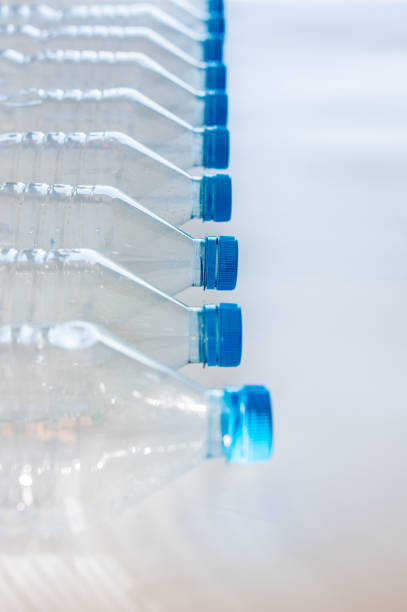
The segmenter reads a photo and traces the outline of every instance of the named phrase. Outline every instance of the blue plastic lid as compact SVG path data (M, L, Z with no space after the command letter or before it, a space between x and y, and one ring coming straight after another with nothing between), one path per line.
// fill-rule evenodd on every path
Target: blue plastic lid
M228 110L228 98L225 91L217 90L219 91L209 91L205 93L203 97L204 107L204 116L203 118L205 126L223 126L227 124Z
M210 34L214 34L223 35L225 34L225 20L224 15L220 12L213 12L207 20L207 29Z
M270 393L264 386L245 385L240 387L225 387L223 401L224 407L221 417L221 426L223 449L224 454L230 462L256 462L268 460L271 454L273 434L272 417L272 407Z
M222 0L208 0L208 11L212 13L213 12L222 12L223 14L224 8L224 1Z
M231 217L232 199L232 189L230 176L223 174L218 174L211 176L203 176L201 180L200 198L202 219L205 221L215 221L222 222L229 221Z
M226 86L226 75L227 73L225 64L221 62L209 62L205 68L206 77L205 78L205 88L208 90L225 90Z
M222 61L223 55L223 37L218 35L213 35L202 41L203 49L203 61L207 62L210 61Z
M228 290L232 290L236 287L238 264L238 242L235 237L227 236L221 236L217 237L205 237L205 256L203 264L203 286L208 289Z
M202 361L210 366L231 367L240 365L242 350L242 320L241 309L237 304L223 303L216 305L204 305L202 309L202 319L203 323L202 330Z
M206 127L203 132L203 136L202 163L203 167L208 168L224 169L227 168L229 161L229 132L227 128L219 126L214 127Z

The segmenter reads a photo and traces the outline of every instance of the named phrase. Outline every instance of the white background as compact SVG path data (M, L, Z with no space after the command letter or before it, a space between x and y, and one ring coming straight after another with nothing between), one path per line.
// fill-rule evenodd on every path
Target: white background
M212 460L158 493L106 530L55 541L0 539L0 610L5 611L186 611L381 611L401 612L407 609L406 564L406 503L407 203L407 8L404 3L258 2L228 3L227 61L229 66L230 122L233 148L231 166L234 184L234 222L209 229L211 233L234 233L240 238L240 275L238 292L229 298L240 302L244 310L244 360L236 371L188 368L185 373L213 387L229 383L264 383L272 388L275 418L275 446L272 460L268 465L239 467ZM190 303L199 303L200 293L191 292L182 297ZM203 225L191 225L190 232L203 233ZM207 302L220 299L215 293L206 295Z

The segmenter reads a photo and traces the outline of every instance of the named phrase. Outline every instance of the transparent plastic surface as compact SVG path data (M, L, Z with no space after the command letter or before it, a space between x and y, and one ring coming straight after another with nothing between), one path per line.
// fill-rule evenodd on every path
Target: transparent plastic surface
M0 23L7 25L11 24L52 25L60 23L66 25L119 25L145 27L152 29L198 59L202 59L202 43L208 36L206 28L201 26L199 21L195 21L192 28L161 9L151 4L112 4L74 5L58 9L53 7L39 4L35 5L16 6L4 4L0 8Z
M22 250L4 249L0 251L0 324L26 323L33 324L52 323L83 319L104 326L143 352L177 369L191 361L200 361L200 332L197 319L197 309L190 308L117 265L99 253L86 249L69 249L45 251L41 249Z
M193 239L179 229L160 218L116 189L106 186L82 186L12 183L0 183L0 247L20 249L40 248L44 249L77 248L86 247L100 252L117 263L173 296L189 286L202 284L202 273L203 241Z
M205 24L201 23L208 19L211 15L208 11L206 2L198 3L194 3L187 0L147 0L124 0L115 5L134 5L147 4L159 9L193 29L204 32L205 30ZM75 4L78 5L103 5L105 4L112 5L111 0L99 0L96 2L93 0L86 0L78 2L74 2L67 0L59 0L52 2L52 6L47 7L48 11L44 8L42 12L50 15L54 15L55 20L57 13L55 9L68 8ZM23 5L37 5L39 0L26 0ZM47 20L44 15L44 22L50 21L51 17ZM11 5L19 3L10 2Z
M30 25L12 26L0 26L0 49L15 49L26 55L34 55L46 48L52 50L67 49L99 51L103 50L141 53L150 57L179 78L199 90L206 89L206 63L202 60L197 59L156 32L147 28L128 26L102 26L98 25L86 26L82 25L60 26L41 28Z
M204 160L204 128L195 128L135 90L122 88L118 89L80 91L80 90L63 91L27 90L0 100L0 132L33 131L95 132L100 130L121 132L143 143L178 166L185 169L202 165Z
M62 89L88 89L90 84L96 89L123 87L137 89L189 123L194 124L201 122L204 115L205 92L196 89L167 70L146 55L134 52L58 50L45 50L33 55L25 55L14 49L0 50L0 94L15 93L23 89L34 88L49 90Z
M0 181L44 182L52 184L65 183L73 185L88 184L108 184L121 190L154 212L176 224L180 224L195 216L201 217L200 193L201 179L194 177L134 140L121 133L114 132L82 133L53 133L32 132L0 134Z
M10 533L25 530L48 532L63 529L78 531L107 518L116 518L119 512L197 464L209 455L216 456L222 453L220 422L221 392L210 393L120 342L106 332L87 324L78 323L52 327L0 327L0 438L0 528Z

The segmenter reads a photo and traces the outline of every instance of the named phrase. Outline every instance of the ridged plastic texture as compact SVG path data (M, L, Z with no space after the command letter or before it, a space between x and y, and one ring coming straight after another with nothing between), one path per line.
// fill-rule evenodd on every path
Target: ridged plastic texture
M228 99L227 94L223 91L209 91L204 94L204 124L207 126L223 126L227 124L228 110Z
M205 221L215 221L222 222L229 221L231 217L232 201L232 189L230 176L223 174L219 174L211 176L203 176L201 184L201 190L200 197L202 213L202 219Z
M203 137L203 166L206 168L227 169L229 160L229 132L227 128L220 126L213 127L208 127L204 130Z
M212 13L207 22L207 28L209 33L212 34L225 35L225 21L224 16L220 13Z
M208 0L208 11L212 13L214 12L218 12L223 13L224 11L224 1L222 0Z
M219 247L218 258L219 258L217 279L216 284L218 290L231 290L235 288L237 280L238 262L238 243L235 238L227 236L221 236L219 239Z
M204 283L204 287L208 289L231 290L235 288L237 279L238 255L238 242L234 237L228 236L221 236L217 237L205 237Z
M249 463L268 460L271 454L273 434L271 397L268 390L262 386L245 385L240 387L227 387L224 391L224 411L221 417L221 424L224 454L229 461Z
M190 218L192 199L197 198L197 207L202 208L201 199L201 178L192 176L145 146L122 133L116 132L92 132L87 134L80 132L67 133L15 132L0 135L0 178L13 181L86 184L89 178L99 183L104 182L111 186L120 188L124 193L175 224L183 223ZM173 215L177 208L182 215ZM196 184L196 190L191 189L192 184Z
M130 271L140 276L146 281L173 295L191 286L201 286L204 279L200 263L202 254L197 246L202 240L196 240L175 226L161 218L115 188L103 185L70 185L38 183L0 182L0 207L2 218L0 229L0 248L26 249L31 247L59 249L73 248L80 249L84 243L86 248L98 251Z
M226 78L227 72L225 64L221 62L209 62L206 67L206 75L205 84L207 90L224 90L226 87Z
M0 4L0 17L2 21L35 24L51 23L76 24L120 25L124 23L130 25L137 24L144 27L147 22L155 30L165 32L165 35L170 37L175 36L194 41L200 39L195 27L189 27L183 20L179 20L171 14L148 2L122 3L103 3L99 4L96 2L87 4L74 3L70 6L58 8L38 3L28 2L4 4ZM209 20L213 14L216 20L218 16L218 11L209 12ZM214 24L215 28L222 26ZM202 29L208 29L208 25Z
M190 168L195 165L201 165L207 168L225 169L228 165L229 151L229 134L226 128L213 126L204 128L195 128L136 90L125 88L113 88L102 90L24 90L0 100L0 131L12 131L16 129L39 130L46 129L57 130L62 124L71 131L102 128L106 131L117 131L137 140L147 146L151 146L157 154L162 153L166 160L182 168ZM197 155L195 134L202 134L201 159ZM175 146L169 146L172 141Z
M223 36L212 36L202 41L203 47L203 57L204 61L222 61L223 57Z
M70 84L77 89L97 88L102 89L114 87L138 88L146 95L186 121L193 124L224 125L227 112L227 105L224 91L214 91L210 96L204 88L205 75L201 73L199 88L193 86L167 69L158 62L142 53L104 50L45 49L32 55L25 55L19 51L7 48L0 51L0 74L7 74L7 79L3 77L1 94L15 94L18 90L35 88L52 89L65 89Z
M29 24L16 25L12 24L4 25L0 17L0 36L3 48L18 50L22 53L37 53L40 49L57 50L67 49L74 50L107 50L121 52L142 53L156 61L170 72L188 82L192 85L196 82L192 76L191 69L200 72L208 64L203 61L202 43L198 40L190 41L191 45L180 46L150 27L122 25L78 24L72 25L54 24L46 23L39 27Z
M203 362L210 366L231 367L239 366L241 360L242 346L242 320L241 309L237 304L224 303L216 305L207 305L203 306L203 327L204 331L203 346Z

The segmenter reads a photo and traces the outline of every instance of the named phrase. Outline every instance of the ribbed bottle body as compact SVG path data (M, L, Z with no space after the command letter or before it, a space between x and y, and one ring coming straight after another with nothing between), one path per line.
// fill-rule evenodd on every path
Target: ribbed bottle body
M175 368L185 365L189 360L191 342L196 343L197 338L190 338L190 320L189 309L183 304L142 281L93 251L87 250L55 250L51 251L7 249L0 251L0 324L24 323L31 324L55 323L81 319L104 326L124 340L154 358Z
M204 99L202 94L146 56L136 53L125 53L106 51L82 51L68 50L44 51L32 56L25 56L19 52L11 49L0 51L0 94L16 93L22 89L37 88L48 90L63 89L88 89L90 84L97 89L124 87L137 89L178 116L193 124L203 117Z
M0 183L0 212L2 221L0 225L0 249L53 249L86 247L95 250L173 296L191 285L201 285L201 270L200 241L192 238L177 228L154 215L116 189L106 186L82 186L12 183Z
M177 223L194 216L194 207L199 206L200 179L193 179L190 175L125 135L121 133L108 132L96 133L53 133L32 132L28 133L0 134L0 181L44 182L52 184L59 183L75 185L104 184L116 187L161 216Z
M203 132L193 127L154 103L135 90L121 89L72 91L25 90L0 100L0 132L29 132L38 131L59 132L89 132L106 131L121 132L146 145L179 167L186 169L203 164Z
M0 9L0 23L6 25L12 24L17 25L30 24L34 26L49 27L61 25L82 25L133 26L151 29L192 55L198 59L202 59L203 49L203 42L208 35L204 28L200 31L189 27L166 12L150 4L135 4L105 5L101 4L85 5L75 5L68 7L56 8L43 5L30 5L16 6L3 4Z
M188 0L149 0L147 4L145 0L124 0L116 4L116 12L117 6L136 5L148 5L164 12L172 18L187 26L197 31L205 32L206 21L210 16L207 3L204 1L200 3L193 3ZM48 6L48 11L41 9L44 16L44 21L47 22L54 16L53 21L57 19L60 11L71 8L74 4L83 6L90 5L112 5L111 0L99 0L96 2L93 0L82 0L74 2L67 0L59 0L56 2L52 2L52 8ZM22 4L26 6L34 5L38 5L38 0L25 0ZM45 17L48 12L49 20Z
M33 529L48 531L67 528L76 531L106 518L115 518L119 512L198 463L208 455L208 430L219 432L219 418L208 408L208 397L204 390L116 341L108 335L85 325L39 328L25 326L20 328L0 327L0 461L2 468L0 491L1 529L7 531Z
M168 71L198 90L206 89L206 64L190 55L186 51L172 43L169 39L162 36L155 31L144 27L132 26L70 25L57 24L59 25L47 24L37 27L28 24L15 26L7 25L0 26L0 49L14 49L27 56L35 55L45 49L56 51L66 49L85 51L89 50L98 51L108 50L112 52L134 52L143 54L153 59Z

